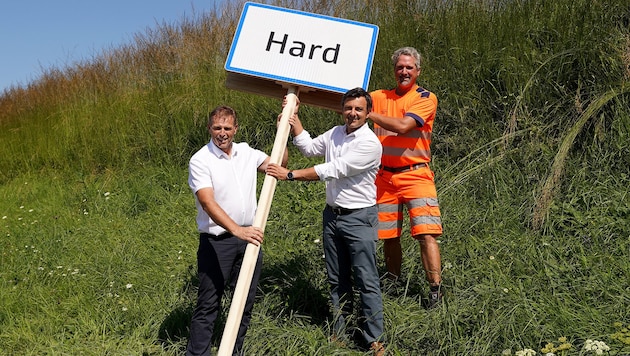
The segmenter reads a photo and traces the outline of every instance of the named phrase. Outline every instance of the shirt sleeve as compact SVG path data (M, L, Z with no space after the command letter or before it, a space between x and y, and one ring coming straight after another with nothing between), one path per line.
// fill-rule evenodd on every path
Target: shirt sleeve
M337 179L354 176L364 172L379 165L382 152L382 146L378 140L359 139L351 143L348 150L340 157L333 158L328 162L314 166L315 170L321 180L328 180Z
M194 194L202 188L209 188L213 187L211 173L209 167L196 155L191 158L189 165L189 171L188 184Z
M409 107L405 110L405 116L409 116L413 118L417 121L418 126L423 126L427 122L434 119L437 108L437 99L434 95L427 91L424 91L410 103Z
M293 143L300 151L304 155L308 157L322 156L325 155L325 151L326 147L325 142L324 135L321 135L316 138L315 139L311 138L310 134L307 130L303 130L301 133L293 138Z

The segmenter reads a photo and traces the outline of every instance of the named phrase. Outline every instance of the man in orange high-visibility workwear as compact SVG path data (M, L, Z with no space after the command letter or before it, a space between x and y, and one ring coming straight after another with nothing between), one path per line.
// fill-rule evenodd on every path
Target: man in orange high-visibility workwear
M389 277L397 279L401 274L402 252L400 240L404 204L409 212L411 235L420 242L422 263L430 288L427 307L432 308L441 303L443 292L441 288L441 262L439 245L436 240L442 233L442 225L433 172L428 165L431 160L430 148L432 131L437 107L437 97L431 92L418 86L416 81L421 71L421 55L413 47L404 47L395 51L392 57L397 85L395 89L387 90L377 90L371 93L373 100L373 111L368 115L374 124L374 130L383 146L382 165L376 178L377 192L377 201L379 209L379 239L383 240L384 255Z

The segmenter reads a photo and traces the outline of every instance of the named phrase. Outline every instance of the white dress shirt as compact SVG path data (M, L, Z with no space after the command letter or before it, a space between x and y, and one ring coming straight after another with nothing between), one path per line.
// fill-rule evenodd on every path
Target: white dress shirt
M240 226L249 226L253 224L257 206L256 193L257 169L265 160L268 156L262 151L252 148L246 143L232 143L231 158L211 141L194 154L189 163L189 174L188 183L194 195L198 212L196 219L199 232L217 235L224 233L225 229L214 222L203 209L195 193L202 188L213 188L215 200L227 214Z
M306 130L292 139L294 144L306 157L319 156L325 156L325 163L314 166L317 174L321 180L325 181L326 187L326 203L331 206L352 209L368 207L376 204L376 188L374 181L379 168L382 151L382 145L368 125L364 125L350 134L346 134L346 126L344 125L334 127L323 134L313 139Z

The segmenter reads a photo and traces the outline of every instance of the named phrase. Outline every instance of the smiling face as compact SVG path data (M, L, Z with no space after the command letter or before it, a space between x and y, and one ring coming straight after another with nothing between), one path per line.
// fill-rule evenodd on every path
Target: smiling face
M348 98L344 103L342 110L342 114L344 118L346 126L346 133L349 134L357 130L366 123L369 112L367 106L367 101L365 97L358 97L356 98Z
M232 142L238 128L238 126L235 122L234 116L230 115L214 115L207 126L212 140L217 147L229 155L231 154Z
M413 56L403 54L399 56L394 68L395 77L397 82L397 86L396 93L399 95L403 95L411 89L415 83L420 73L420 69L416 66L416 62Z

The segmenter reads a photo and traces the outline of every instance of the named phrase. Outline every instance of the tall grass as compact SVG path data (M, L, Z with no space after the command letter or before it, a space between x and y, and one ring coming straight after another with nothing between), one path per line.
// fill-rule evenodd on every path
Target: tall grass
M396 48L409 45L419 49L425 58L419 84L436 93L440 101L433 140L433 162L445 228L441 243L446 305L430 313L420 306L426 290L418 247L404 226L403 247L405 255L401 285L383 284L388 351L395 355L496 355L530 348L541 354L547 343L572 345L557 355L591 355L584 347L588 338L608 343L612 355L630 354L628 281L630 277L630 100L627 87L630 76L630 18L627 1L434 1L277 1L277 5L377 24L380 29L370 89L394 86L390 54ZM227 2L222 8L137 34L129 44L107 50L91 59L63 68L50 68L29 85L7 89L0 97L0 248L0 352L11 355L72 354L180 354L186 342L196 289L194 203L186 184L186 165L191 154L208 140L204 120L214 105L227 104L235 107L242 121L238 139L270 152L281 101L225 90L223 66L243 2ZM247 355L362 355L351 341L345 346L329 342L331 320L320 238L324 188L321 183L278 183L266 228L264 270L246 346ZM310 132L316 135L341 122L336 114L306 105L301 110L301 118ZM290 146L290 168L308 167L322 160L304 158Z

